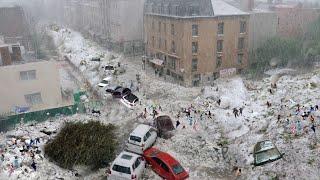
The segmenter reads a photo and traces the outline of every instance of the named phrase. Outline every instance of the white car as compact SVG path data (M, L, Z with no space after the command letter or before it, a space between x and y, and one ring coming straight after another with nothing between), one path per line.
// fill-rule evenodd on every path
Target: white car
M111 166L109 170L108 168L107 171L108 180L133 179L141 179L143 175L145 169L146 163L143 157L139 155L132 153L124 151L120 153L120 154L114 161Z
M112 78L113 77L107 77L103 79L98 85L99 87L103 87L102 88L110 85Z
M144 151L149 148L155 143L157 136L157 134L156 129L148 125L143 124L139 124L130 135L128 140L126 144L126 150L132 152L139 154L143 154Z
M109 74L114 74L116 69L114 68L116 67L109 65L105 65L107 66L103 67L106 73Z
M131 109L133 109L133 108L139 100L138 97L131 93L130 93L126 95L121 98L120 102L122 103L127 107Z

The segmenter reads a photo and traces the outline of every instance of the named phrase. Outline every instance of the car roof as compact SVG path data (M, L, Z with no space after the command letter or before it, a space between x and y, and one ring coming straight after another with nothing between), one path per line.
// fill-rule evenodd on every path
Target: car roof
M149 149L145 151L144 155L150 157L156 157L160 159L164 162L169 165L173 165L180 164L178 161L169 154L165 152L159 150L159 149L153 147L149 148Z
M112 79L112 77L107 77L102 80L106 80L107 81Z
M114 161L113 164L118 164L116 165L124 166L128 167L129 164L129 167L135 162L137 158L141 157L141 156L136 154L125 151L122 151L117 157Z
M276 147L270 140L267 140L259 142L255 145L255 147L254 151L257 153L258 152L265 151L267 150L276 148Z
M130 135L141 137L142 137L150 130L151 126L143 124L139 124L132 132Z

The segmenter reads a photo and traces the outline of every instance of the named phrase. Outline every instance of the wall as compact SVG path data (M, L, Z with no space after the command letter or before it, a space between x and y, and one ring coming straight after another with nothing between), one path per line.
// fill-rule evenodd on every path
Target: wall
M277 35L277 17L275 13L273 12L253 12L250 14L249 27L249 51L252 51L256 49L260 46L269 38L273 37Z
M302 35L306 32L308 25L314 21L319 17L320 13L320 9L314 9L310 8L306 9L298 6L294 7L286 7L278 6L280 7L275 6L275 11L278 17L278 21L277 34L280 36L294 38L298 37Z
M62 106L61 88L60 87L59 74L56 66L56 62L46 61L39 62L32 62L24 64L5 66L0 67L0 82L1 86L0 91L0 113L10 112L14 106L28 106L28 104L26 103L24 95L38 92L42 92L41 93L43 104L36 106L32 107L31 111L36 110L58 107ZM20 71L26 71L28 70L36 70L36 80L20 80Z

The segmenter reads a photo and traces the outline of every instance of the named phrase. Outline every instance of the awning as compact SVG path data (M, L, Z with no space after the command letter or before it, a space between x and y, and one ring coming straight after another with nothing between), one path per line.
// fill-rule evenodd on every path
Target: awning
M150 62L156 65L161 66L163 65L163 60L157 59L153 59L149 60Z

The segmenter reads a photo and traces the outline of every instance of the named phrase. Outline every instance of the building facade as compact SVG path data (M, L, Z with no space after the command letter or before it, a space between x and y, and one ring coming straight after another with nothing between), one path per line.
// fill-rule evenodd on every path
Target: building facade
M57 66L55 61L40 61L38 62L20 63L13 65L4 66L0 66L0 82L1 86L0 91L0 114L14 112L18 109L24 108L30 111L32 111L53 108L63 106L59 77Z
M146 55L151 63L157 70L159 74L171 79L182 85L189 86L196 86L209 83L215 78L240 71L248 65L248 32L249 14L242 11L222 1L216 0L148 0L145 4L144 26L146 49Z
M313 22L319 17L320 13L320 9L318 8L305 8L300 4L290 4L292 5L284 4L279 4L271 7L271 8L276 14L278 18L277 21L277 34L280 36L284 37L295 38L301 36L305 34L309 25Z
M15 7L0 7L0 36L2 36L5 43L9 44L13 44L18 43L22 45L26 51L28 51L32 50L31 40L31 36L29 30L27 21L24 12L22 8L18 6L13 6Z
M65 24L69 25L74 29L86 34L107 47L126 52L137 50L141 50L143 47L143 8L144 0L65 0L64 7Z

